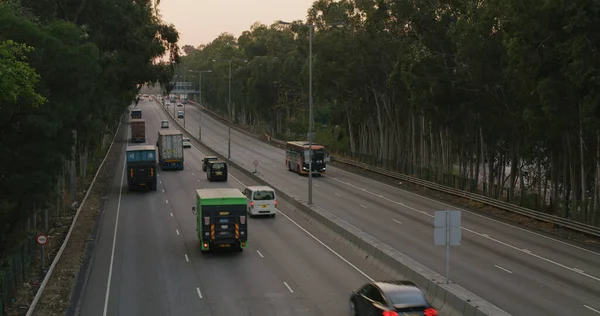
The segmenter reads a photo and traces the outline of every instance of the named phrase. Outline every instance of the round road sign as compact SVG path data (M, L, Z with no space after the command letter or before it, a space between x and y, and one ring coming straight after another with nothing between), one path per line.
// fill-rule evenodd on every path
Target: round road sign
M45 245L46 244L48 239L46 235L42 234L41 234L37 236L37 243L41 245Z
M259 161L258 160L254 160L253 164L254 166L258 166L259 165Z

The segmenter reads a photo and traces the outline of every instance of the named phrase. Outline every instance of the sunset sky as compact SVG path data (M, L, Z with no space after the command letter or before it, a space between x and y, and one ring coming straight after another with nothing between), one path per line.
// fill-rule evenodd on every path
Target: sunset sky
M202 0L161 0L159 8L161 16L164 21L175 25L180 34L180 46L187 45L197 46L208 43L224 32L232 33L237 37L244 31L249 29L254 22L260 22L269 25L277 20L289 21L296 20L306 20L307 11L315 0L232 0L226 1L214 0L210 1Z

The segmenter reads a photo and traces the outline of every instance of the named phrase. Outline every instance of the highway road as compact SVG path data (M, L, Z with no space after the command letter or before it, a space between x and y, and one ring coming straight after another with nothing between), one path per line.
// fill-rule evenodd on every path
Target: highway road
M555 239L486 217L466 210L463 214L463 245L451 249L451 280L461 285L513 315L600 315L600 253L589 250L562 240ZM433 213L437 210L457 209L449 205L329 166L326 176L314 178L313 202L320 208L334 214L441 274L445 275L445 249L433 246ZM259 172L264 179L291 195L307 201L307 178L287 171L284 151L232 129L231 156L234 161L249 170L255 168L252 164L255 159L259 161ZM186 130L197 136L201 124L203 141L221 153L227 156L227 126L205 114L201 115L197 106L187 105L186 109Z
M159 171L158 189L154 192L128 192L123 179L124 169L117 172L101 225L89 280L84 290L80 315L91 316L126 316L247 315L345 315L349 314L348 299L351 291L372 279L387 279L391 278L342 245L315 228L301 228L300 219L286 209L286 203L280 203L281 211L276 218L263 218L249 219L249 247L242 253L201 254L195 228L195 217L190 211L195 202L195 190L201 188L232 187L240 189L253 183L239 171L231 170L229 182L209 183L201 169L201 161L204 156L197 148L185 149L185 169L181 171ZM148 101L140 101L139 106L146 121L147 143L155 144L160 121L167 118L161 110ZM125 168L123 160L118 168Z

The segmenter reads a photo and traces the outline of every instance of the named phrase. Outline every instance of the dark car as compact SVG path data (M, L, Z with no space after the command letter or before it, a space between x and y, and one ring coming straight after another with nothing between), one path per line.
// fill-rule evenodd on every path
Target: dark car
M218 160L214 160L208 162L206 173L207 175L207 179L211 182L217 180L227 181L228 176L227 163L223 161Z
M203 160L202 170L206 172L207 166L210 160L211 161L218 160L218 157L214 156L206 156Z
M387 316L435 316L439 314L436 309L432 307L416 284L410 281L381 281L367 284L352 293L350 300L351 315L362 316L378 315Z

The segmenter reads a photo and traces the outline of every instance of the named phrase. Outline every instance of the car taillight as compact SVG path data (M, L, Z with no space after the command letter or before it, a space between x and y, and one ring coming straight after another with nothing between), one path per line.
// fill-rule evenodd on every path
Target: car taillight
M251 208L254 208L254 203L252 200L250 203Z
M438 312L433 308L428 308L424 311L424 315L427 316L437 316L438 314Z
M398 316L398 313L394 311L383 311L382 316Z
M244 225L246 221L246 216L240 216L240 224Z
M276 201L275 199L274 204L277 208L278 204L277 199Z

